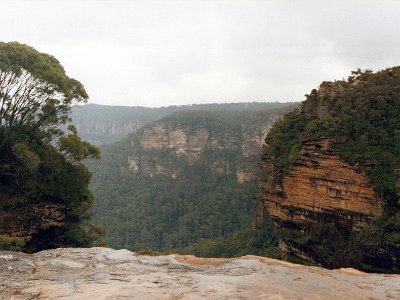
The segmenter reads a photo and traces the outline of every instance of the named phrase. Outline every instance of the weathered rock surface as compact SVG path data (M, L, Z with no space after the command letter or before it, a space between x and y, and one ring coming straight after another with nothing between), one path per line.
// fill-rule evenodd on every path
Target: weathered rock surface
M279 118L279 114L268 117L259 124L254 124L253 120L249 118L248 123L239 123L237 128L231 132L225 132L219 128L211 128L205 124L198 127L188 124L183 125L171 119L157 121L143 128L142 132L136 133L136 151L128 157L128 164L132 172L137 172L141 170L148 176L161 175L176 177L181 167L185 165L192 165L200 160L207 150L219 155L206 158L210 171L217 174L235 174L240 183L258 178L257 162L266 136L275 121ZM237 157L226 157L229 151L241 157L240 163L237 163Z
M344 162L340 159L332 146L336 142L332 139L321 138L303 140L299 157L290 171L280 184L276 179L273 172L262 172L263 176L261 183L261 187L270 215L286 221L299 222L306 222L315 221L315 215L320 213L341 212L339 217L351 222L356 229L370 224L372 220L381 215L383 211L383 200L374 191L370 180L366 175L361 173L354 167ZM265 170L272 165L268 158L263 160L261 167ZM290 208L297 208L291 212Z
M139 256L127 250L114 250L105 248L73 249L69 248L43 251L32 255L12 252L0 252L0 299L7 299L216 299L400 299L400 275L371 274L363 273L353 269L329 270L298 265L261 257L249 256L233 259L203 259L190 256L171 255L154 257L150 256Z
M369 178L357 170L357 168L342 161L337 154L334 145L339 141L323 137L321 138L310 138L302 141L302 147L298 158L289 172L281 182L278 180L270 157L264 156L260 166L261 181L260 186L262 196L269 213L279 229L290 228L302 228L319 220L326 220L330 218L336 222L341 222L357 230L370 225L372 221L383 213L384 201L374 191ZM281 251L310 260L306 253L302 253L293 243L289 236L281 233L280 238Z
M27 243L37 234L41 231L51 228L57 228L65 225L65 207L59 205L48 203L49 204L30 205L12 210L0 210L0 236L19 237L24 239L25 243Z

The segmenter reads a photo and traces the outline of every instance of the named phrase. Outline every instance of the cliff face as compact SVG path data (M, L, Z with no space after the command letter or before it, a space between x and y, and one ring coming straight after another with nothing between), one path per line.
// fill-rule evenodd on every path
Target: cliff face
M148 126L144 127L142 131L137 133L133 139L135 150L128 158L128 164L132 172L142 171L151 178L155 175L166 175L175 178L183 167L192 165L198 162L205 163L212 172L218 174L235 174L239 182L244 182L257 178L258 171L257 163L261 148L268 132L279 115L274 115L257 124L240 123L236 130L227 132L208 127L205 125L195 126L188 124L182 124L165 120L157 121Z
M395 67L375 73L371 71L354 71L347 81L323 82L317 90L313 90L303 103L300 110L284 116L280 122L270 131L260 164L260 183L262 199L278 231L280 240L280 248L287 259L304 259L332 268L347 266L354 266L368 270L400 272L400 151L399 99L400 83L400 67ZM253 223L258 223L259 218L255 217Z
M140 121L130 120L123 121L105 120L96 120L86 119L74 122L82 139L88 141L93 144L98 145L115 142L123 138L129 134L133 132L145 124Z
M9 247L17 247L12 250L22 250L20 249L28 250L30 247L30 241L39 235L53 228L59 228L65 225L65 212L62 206L51 204L42 204L40 205L30 205L20 208L12 210L0 210L0 237L4 240L3 245L8 243L4 243L4 242L9 241Z
M382 215L384 206L384 200L374 192L370 179L366 175L361 173L357 168L346 163L339 158L335 150L336 139L323 137L306 139L301 142L301 149L298 157L289 172L282 181L278 180L274 171L274 164L270 157L264 156L260 165L261 170L260 189L266 206L273 220L281 232L280 239L281 248L285 254L292 254L306 259L310 259L309 255L297 247L297 242L291 239L290 235L285 234L285 229L296 228L301 231L306 227L321 220L340 223L355 230L359 230L371 224L373 220Z

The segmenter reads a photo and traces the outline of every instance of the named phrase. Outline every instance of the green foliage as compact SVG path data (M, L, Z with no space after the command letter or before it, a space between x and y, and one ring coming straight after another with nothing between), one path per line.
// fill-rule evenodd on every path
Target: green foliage
M38 167L40 163L40 159L34 152L30 151L28 147L24 144L22 143L18 143L12 146L12 152L15 156L17 160L21 162L28 170L33 171L37 170Z
M88 224L85 226L86 236L87 234L88 243L93 247L103 247L107 246L106 240L105 239L106 235L106 231L103 227L93 224Z
M296 245L301 247L308 244L312 239L311 234L308 232L304 232L300 230L298 229L300 228L282 227L284 228L280 229L280 233L286 238L291 241L293 241Z
M344 266L350 266L359 268L362 260L362 252L358 250L359 246L357 242L357 234L351 231L351 225L347 226L342 226L339 224L324 222L319 222L321 223L314 224L308 231L312 238L309 241L309 247L314 259L318 262L329 268L338 268Z
M300 111L296 109L296 110L287 114L280 120L276 122L274 126L267 135L267 154L273 157L275 166L277 170L278 179L282 179L289 169L291 165L297 157L301 146L300 142L301 134L307 124L307 119L302 115Z
M393 233L389 234L387 239L388 243L394 246L399 247L400 247L400 233L398 232L391 232Z
M69 159L72 161L80 161L87 158L93 158L100 159L100 152L98 148L85 141L82 141L80 137L77 135L77 131L74 125L70 125L68 128L71 134L61 136L58 142L60 151Z
M69 120L68 116L72 104L77 102L86 101L88 97L81 83L72 78L68 77L60 63L52 56L37 51L32 47L14 42L8 43L0 42L0 126L9 130L19 130L25 126L38 128L50 138L60 133L58 126Z
M217 248L221 247L218 255L230 256L253 253L276 246L276 239L270 237L272 229L268 228L265 238L266 245L262 246L261 238L247 228L251 222L253 202L259 191L256 180L243 183L237 181L235 172L239 164L257 174L257 163L260 157L256 154L245 158L242 153L242 139L244 132L259 133L261 139L261 128L275 112L267 110L263 111L228 112L216 111L212 112L200 111L179 112L158 121L172 130L178 128L190 134L201 129L209 132L209 140L217 141L223 146L205 149L195 163L189 164L185 156L179 155L172 149L143 149L140 145L145 128L140 129L123 141L102 147L102 160L86 162L93 174L91 186L97 199L93 209L96 223L106 228L108 244L114 248L126 248L136 251L179 251L176 249L193 249L197 247L186 248L199 243L202 252L192 252L202 256L211 255L202 245L214 245L215 250L213 255L217 255ZM157 164L164 166L166 175L154 173L151 178L145 168L149 166L155 170ZM135 157L140 169L135 173L128 169L128 160ZM211 170L215 165L224 170L221 174ZM174 180L170 175L171 169L177 174ZM251 245L257 242L260 246Z
M282 235L313 256L319 262L328 267L351 266L367 268L370 263L384 266L382 270L392 267L384 261L390 254L382 255L397 245L399 228L398 224L399 208L399 190L396 184L397 177L396 173L400 165L400 67L394 67L374 73L369 70L364 71L358 70L352 73L348 80L322 84L320 90L313 90L302 105L301 110L286 115L270 132L267 138L268 143L267 154L272 157L280 181L291 167L296 158L301 146L301 139L309 137L334 137L339 141L335 147L342 159L358 168L369 176L376 192L385 199L385 214L369 228L357 233L345 228L343 224L334 224L328 220L322 220L314 227L310 227L304 233L296 229L282 231Z
M94 170L95 177L91 186L95 192L97 200L94 207L95 221L107 230L108 235L107 240L112 247L136 250L148 248L162 250L178 247L186 246L202 238L213 238L227 236L251 221L251 206L253 197L258 192L255 183L249 184L237 185L236 180L233 176L221 175L212 175L205 168L195 167L193 171L189 171L183 176L176 180L163 176L156 176L152 178L138 174L134 175L125 174L124 177L108 171L109 177L100 179Z
M88 188L91 175L88 170L80 161L86 158L97 158L100 150L79 138L75 127L68 126L69 133L65 134L59 127L69 120L68 116L72 105L82 101L86 101L88 97L82 85L74 79L68 77L60 63L52 56L39 52L29 46L16 43L0 43L0 209L12 210L18 207L32 204L55 203L61 204L66 213L66 228L57 230L57 234L41 237L35 237L37 244L29 246L30 251L65 245L83 246L90 244L90 239L82 233L86 230L81 226L89 217L88 211L93 201L93 196Z
M246 255L252 255L265 256L280 259L280 253L277 238L270 223L267 219L265 223L256 229L246 228L241 229L226 237L219 237L215 239L201 239L187 247L177 248L173 249L173 252L181 254L189 254L201 257L238 257Z
M23 248L25 244L25 242L24 238L20 237L11 236L2 234L0 234L0 250L15 251L21 251Z

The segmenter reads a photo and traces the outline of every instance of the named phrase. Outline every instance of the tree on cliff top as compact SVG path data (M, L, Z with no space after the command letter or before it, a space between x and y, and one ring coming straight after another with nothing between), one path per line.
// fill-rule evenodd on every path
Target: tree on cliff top
M57 203L64 207L66 215L66 226L56 234L52 241L46 241L54 246L69 245L83 246L90 241L80 226L83 220L88 216L86 212L94 199L88 188L90 173L80 161L86 158L99 158L99 150L94 146L80 139L74 126L69 125L67 134L61 128L70 121L69 115L72 105L87 101L88 96L82 84L76 80L67 76L63 67L53 56L39 52L32 47L14 42L8 43L0 42L0 209L12 209L22 206L46 202ZM46 245L41 245L36 248L46 248Z
M68 116L72 104L87 100L88 96L82 84L66 75L64 70L60 63L52 56L39 52L29 46L20 44L15 42L9 43L0 42L0 126L16 130L24 126L32 126L53 134L57 132L58 126L68 121Z

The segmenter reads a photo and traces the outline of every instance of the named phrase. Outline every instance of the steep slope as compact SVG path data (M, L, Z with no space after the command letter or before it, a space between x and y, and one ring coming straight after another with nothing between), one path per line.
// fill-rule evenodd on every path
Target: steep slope
M94 144L99 145L107 144L119 141L126 137L131 133L143 126L177 111L196 111L200 110L217 111L231 111L254 110L277 109L286 107L292 105L289 103L261 103L254 102L250 103L212 104L172 106L156 108L140 107L116 106L101 105L91 104L73 107L71 117L78 130L79 134L83 140L86 140Z
M400 68L396 67L375 73L357 71L352 74L347 81L327 82L322 83L319 89L312 92L302 104L301 110L287 115L270 131L260 165L261 195L279 233L280 247L287 259L301 259L317 263L327 267L352 266L368 270L400 272L400 230L399 197L400 135Z
M123 141L103 147L103 158L98 162L89 162L93 174L92 189L96 197L94 208L95 220L107 229L109 242L112 247L118 248L141 249L145 248L164 249L187 246L204 239L224 238L251 224L251 208L257 193L258 163L261 144L267 132L277 118L282 114L281 110L266 111L224 112L196 111L179 112L145 126Z

